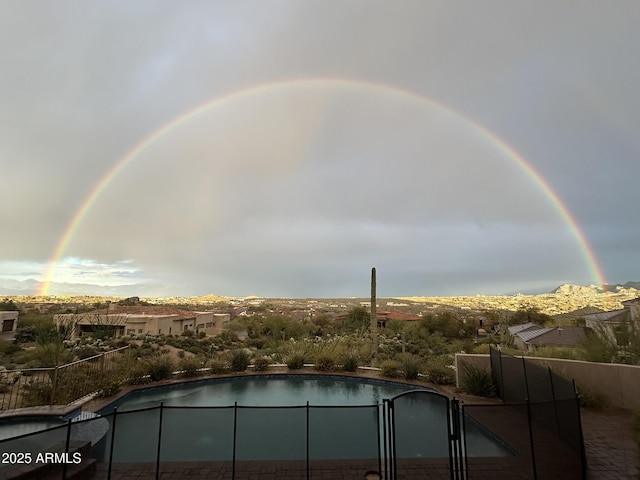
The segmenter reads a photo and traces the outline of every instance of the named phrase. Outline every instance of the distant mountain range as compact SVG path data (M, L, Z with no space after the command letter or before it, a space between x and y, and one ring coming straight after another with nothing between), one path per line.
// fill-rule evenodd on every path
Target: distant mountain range
M630 281L623 284L604 284L600 286L593 285L585 286L569 284L565 284L558 287L549 293L558 294L595 294L609 292L614 293L624 290L629 290L631 289L640 290L640 282L634 281Z
M133 290L137 296L154 297L159 297L170 296L173 294L168 287L160 284L142 283L131 285L110 286L78 283L64 283L50 282L48 295L76 295L126 297L130 297ZM4 295L11 296L28 296L33 295L41 289L44 283L34 279L21 280L5 279L0 278L0 296Z
M640 290L640 281L629 281L622 285L618 284L615 285L605 284L601 287L605 291L611 291L615 292L621 288L629 289L632 288L638 290Z
M112 286L78 283L63 283L51 282L48 292L49 295L65 296L64 295L125 297L137 296L151 298L169 297L178 295L172 287L162 284L146 283ZM548 293L567 295L595 295L608 292L613 293L631 289L640 290L640 281L630 281L623 284L606 284L601 286L591 285L587 286L566 284L560 286ZM43 283L35 279L19 280L0 278L0 296L32 296L41 289ZM528 295L544 294L544 290L534 292L521 292L505 293L504 296L510 296L520 293ZM195 296L193 295L180 295L184 296Z

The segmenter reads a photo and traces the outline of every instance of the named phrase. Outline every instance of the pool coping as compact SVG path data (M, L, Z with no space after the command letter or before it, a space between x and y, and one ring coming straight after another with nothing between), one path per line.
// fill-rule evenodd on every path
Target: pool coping
M187 384L204 383L213 380L222 380L247 377L283 377L287 376L320 377L350 378L368 380L373 380L378 382L405 386L412 385L422 389L428 389L445 396L450 397L448 393L444 392L436 385L419 380L393 379L381 378L376 371L365 370L364 372L322 372L310 367L291 371L287 367L273 366L267 370L259 372L255 371L235 372L186 378L180 378L148 383L141 385L129 385L124 387L116 395L92 399L83 405L84 410L97 413L112 404L120 401L125 397L141 390L150 390Z
M88 395L68 405L38 406L0 411L0 421L20 417L56 417L64 419L83 411L97 413L111 404L119 401L124 397L140 390L160 388L169 386L202 382L218 379L226 379L246 377L273 376L319 376L367 379L392 384L411 385L424 389L429 389L448 398L457 398L464 401L470 399L474 403L486 403L493 404L501 402L491 399L472 396L456 391L454 387L438 385L422 380L409 380L401 378L392 378L382 377L378 369L371 367L359 367L357 372L334 371L330 372L320 371L311 366L306 366L300 369L290 370L284 365L271 365L266 371L257 371L250 369L244 372L232 372L221 374L202 375L194 377L181 377L138 385L123 385L119 392L109 397L98 397L97 394Z

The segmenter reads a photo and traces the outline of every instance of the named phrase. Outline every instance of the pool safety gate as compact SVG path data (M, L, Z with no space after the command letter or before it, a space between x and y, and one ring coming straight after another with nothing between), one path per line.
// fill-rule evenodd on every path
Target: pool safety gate
M587 475L587 463L585 453L578 395L574 381L560 375L548 368L523 357L515 357L504 354L491 346L490 351L491 371L497 394L503 401L503 405L465 405L465 418L474 418L495 434L517 446L523 457L529 457L528 474L522 478L536 480L553 480L557 478L583 480Z
M179 407L161 406L125 412L114 411L102 417L67 423L47 430L0 441L0 452L15 462L0 464L0 479L35 478L92 478L98 480L138 477L147 479L174 478L230 478L234 479L265 478L348 479L379 478L388 480L410 478L429 478L461 480L466 478L462 420L459 403L435 392L415 389L375 405L356 406L245 407L236 405L225 407ZM35 461L38 454L50 453L55 462L41 463Z

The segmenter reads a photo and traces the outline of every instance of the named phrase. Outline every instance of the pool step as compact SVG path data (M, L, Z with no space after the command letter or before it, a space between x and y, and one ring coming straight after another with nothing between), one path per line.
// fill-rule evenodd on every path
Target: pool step
M26 465L14 466L0 470L0 480L61 480L65 465L58 463L36 463L36 453L32 458L32 463ZM66 474L65 478L68 480L89 480L93 478L96 468L96 460L89 457L90 453L91 443L87 441L71 441L69 445L69 453L68 458L72 462L74 453L80 453L81 459L81 463L77 464L71 463L66 464ZM61 454L65 452L65 443L55 445L42 452Z

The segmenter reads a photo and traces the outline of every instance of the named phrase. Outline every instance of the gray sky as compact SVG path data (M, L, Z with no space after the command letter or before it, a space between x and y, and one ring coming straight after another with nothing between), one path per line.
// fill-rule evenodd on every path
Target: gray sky
M0 205L0 294L36 293L46 281L52 259L58 260L48 293L77 291L148 295L367 296L370 267L378 267L379 296L483 294L548 290L564 282L587 284L599 281L581 243L552 197L507 148L517 152L567 207L610 283L640 280L640 214L637 207L640 143L636 130L640 122L639 3L626 1L544 2L219 1L116 1L0 2L0 164L4 198ZM101 190L57 259L56 252L83 205L107 174L136 146L141 147ZM144 141L174 122L152 141Z

